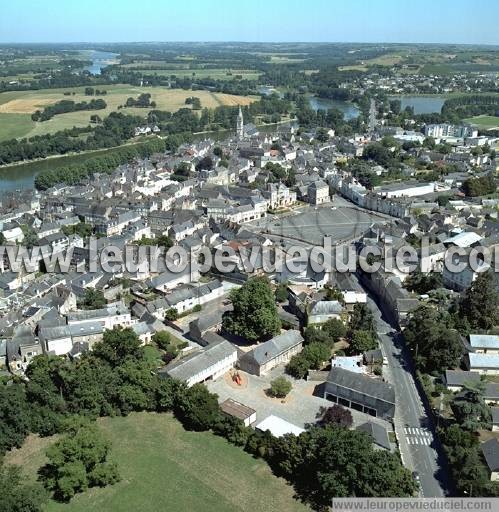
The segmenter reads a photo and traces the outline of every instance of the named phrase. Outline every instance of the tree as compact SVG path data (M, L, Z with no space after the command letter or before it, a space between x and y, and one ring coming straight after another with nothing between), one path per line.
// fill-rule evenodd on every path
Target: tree
M275 291L275 297L277 302L279 303L283 303L287 301L288 297L288 292L286 284L285 284L280 283L277 287Z
M322 326L322 331L324 331L333 343L337 342L342 338L346 336L347 330L345 325L340 319L333 318L326 321Z
M281 324L278 314L274 296L268 279L264 277L251 277L240 289L234 289L231 293L231 298L233 306L233 311L225 313L223 320L223 327L226 331L251 341L263 341L268 339L280 332Z
M420 271L416 271L411 273L404 282L404 286L410 291L413 291L419 294L425 294L432 290L443 287L442 275L436 272L424 273Z
M95 425L80 426L77 430L71 431L47 450L48 464L41 469L41 477L47 489L53 492L55 500L68 501L77 493L82 492L88 488L98 486L103 487L117 482L119 477L116 465L108 461L108 457L110 446L109 442L103 438Z
M26 478L22 473L20 467L11 465L8 466L0 463L0 512L41 512L43 504L47 501L48 496L41 485L37 483L33 484L26 482Z
M459 305L459 312L462 317L466 318L470 328L487 330L496 325L499 319L498 316L499 296L496 289L495 282L496 277L491 269L487 271L479 273L477 277L466 291L464 296Z
M327 408L321 407L320 413L320 418L318 424L322 426L333 425L339 426L345 428L350 428L353 423L353 419L350 410L346 409L339 405L336 404L332 406Z
M291 382L283 376L279 376L270 382L270 387L268 391L268 394L273 397L280 398L284 398L288 395L292 388Z
M458 367L464 350L458 332L449 327L451 320L449 313L426 304L419 307L411 313L404 334L406 342L413 354L416 366L420 371L440 376L445 370Z
M177 397L175 405L175 413L183 423L184 427L191 430L202 431L211 429L220 419L221 413L218 404L217 395L210 393L204 384L196 384L188 388L183 388Z
M331 350L328 345L321 343L314 342L316 343L311 343L306 346L305 347L302 352L304 358L308 361L309 367L316 370L320 369L325 361L328 361L331 356Z
M169 321L173 321L177 320L179 316L178 312L176 308L169 308L165 313L165 319Z
M159 348L163 350L167 350L169 348L171 341L171 336L169 332L165 331L159 331L154 334L151 339L158 347Z
M83 299L81 303L82 308L90 310L100 309L104 308L107 303L107 301L103 294L102 290L97 290L94 288L87 288L84 295Z
M290 360L286 366L286 372L297 379L301 379L305 378L310 367L309 362L304 355L300 353L292 356Z
M485 402L483 396L485 385L481 382L472 384L464 384L463 389L452 401L450 405L457 423L464 429L471 432L475 432L481 429L490 428L491 422L491 414L490 409Z
M371 311L367 305L362 303L358 303L354 305L349 324L350 331L355 331L359 330L372 332L376 331L375 327L375 323L373 315Z
M143 349L140 340L134 331L130 328L115 327L113 330L104 330L103 341L95 344L93 348L93 355L107 362L114 367L122 364L127 360L142 361L145 359Z
M378 343L374 336L373 336L372 332L361 330L357 330L353 332L349 341L349 352L355 355L362 354L367 351L376 349L378 347Z

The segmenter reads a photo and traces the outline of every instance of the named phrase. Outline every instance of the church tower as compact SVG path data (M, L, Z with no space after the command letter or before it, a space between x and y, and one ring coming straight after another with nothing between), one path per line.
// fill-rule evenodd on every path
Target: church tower
M236 130L237 139L242 140L244 135L244 124L243 115L240 105L239 108L239 112L237 117Z

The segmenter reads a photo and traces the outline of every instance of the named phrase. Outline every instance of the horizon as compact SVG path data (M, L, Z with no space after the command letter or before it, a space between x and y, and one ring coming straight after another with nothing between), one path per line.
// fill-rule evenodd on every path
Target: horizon
M479 0L471 7L463 0L446 0L436 3L429 0L421 0L417 5L402 1L384 0L375 3L361 0L351 2L316 0L306 5L297 0L275 0L270 5L262 0L238 2L236 7L227 0L214 3L191 0L164 3L156 0L143 0L139 14L146 13L145 19L137 21L137 5L129 0L111 0L104 5L97 0L89 0L84 4L67 5L60 0L41 3L29 0L20 4L1 4L0 9L0 44L89 44L222 42L251 43L442 44L498 46L499 38L495 22L499 17L499 4L485 0ZM480 23L469 24L469 17L463 15L467 10L480 16Z

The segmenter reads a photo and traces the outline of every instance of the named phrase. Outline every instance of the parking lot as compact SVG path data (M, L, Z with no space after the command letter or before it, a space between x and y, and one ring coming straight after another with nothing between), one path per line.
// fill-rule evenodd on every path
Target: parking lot
M383 222L383 218L353 207L349 203L335 199L334 203L315 208L311 207L299 210L290 214L281 216L272 216L265 220L261 220L254 227L258 227L263 231L271 234L303 240L311 244L321 245L325 236L330 236L333 243L344 241L359 237L374 222Z

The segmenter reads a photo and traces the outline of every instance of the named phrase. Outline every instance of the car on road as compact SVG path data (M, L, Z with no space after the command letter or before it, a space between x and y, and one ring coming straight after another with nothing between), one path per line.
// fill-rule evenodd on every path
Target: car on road
M330 208L332 209L330 210L334 210L338 209L334 206Z

